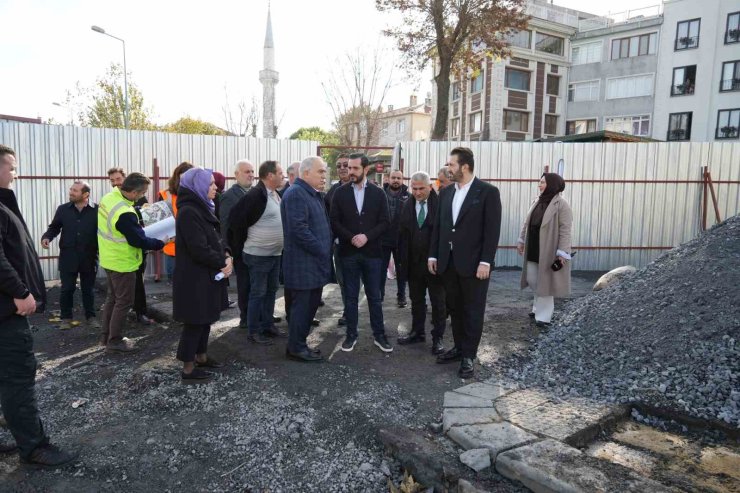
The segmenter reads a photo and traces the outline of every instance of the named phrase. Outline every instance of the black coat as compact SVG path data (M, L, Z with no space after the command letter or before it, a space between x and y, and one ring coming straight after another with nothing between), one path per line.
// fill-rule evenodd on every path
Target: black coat
M429 252L434 226L435 214L437 213L438 197L436 191L432 189L426 203L426 215L423 225L419 228L416 215L416 200L413 196L406 201L399 215L399 241L398 245L400 270L397 274L399 279L407 281L409 274L409 268L411 264L419 264L427 267Z
M435 220L435 226L429 256L438 260L437 271L440 275L445 272L449 264L451 245L454 252L454 262L457 273L464 277L474 277L480 262L488 262L493 270L495 256L499 241L501 222L501 204L499 191L496 187L475 177L462 205L456 223L452 223L452 204L456 189L455 185L448 186L440 192L438 210Z
M381 238L389 226L389 217L387 199L384 191L376 185L368 182L365 193L362 212L358 213L353 190L353 184L349 183L341 186L335 191L330 210L331 226L334 234L339 240L339 256L346 256L359 252L368 257L382 257ZM360 250L351 244L352 237L359 234L365 234L369 240Z
M227 284L226 280L216 281L214 278L225 265L225 250L220 232L219 221L204 202L194 193L181 187L178 194L178 215L176 219L176 245L177 259L173 276L173 318L179 322L191 324L210 324L219 320L221 311L228 307Z
M87 204L80 212L72 202L68 202L59 206L56 211L55 215L46 232L42 235L42 239L52 240L61 233L59 244L60 251L58 267L59 272L97 272L98 255L97 224L98 205L94 204Z
M390 184L385 184L383 189L386 194L388 201L390 225L383 237L382 241L382 245L388 247L397 247L399 239L399 223L400 215L404 205L408 202L411 197L407 185L403 184L396 195L391 194Z
M251 188L232 208L229 214L229 224L226 234L227 243L232 252L236 261L241 261L242 250L248 236L248 229L252 226L257 223L264 213L267 203L268 191L263 182L259 181L256 185Z

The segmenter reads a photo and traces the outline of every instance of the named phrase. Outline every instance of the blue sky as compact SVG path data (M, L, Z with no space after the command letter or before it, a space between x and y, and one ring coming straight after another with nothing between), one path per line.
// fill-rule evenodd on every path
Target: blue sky
M0 83L0 113L68 121L68 111L51 103L63 100L66 89L71 89L77 81L89 86L113 62L122 62L121 42L89 30L91 25L99 25L111 33L126 40L128 68L154 112L157 123L167 123L187 114L223 126L224 86L232 103L262 96L257 74L261 67L267 8L267 0L154 1L132 0L0 0L0 17L4 24L0 36L0 57L3 67ZM373 0L314 0L310 2L273 0L272 7L277 66L280 76L277 92L278 119L282 119L278 134L285 137L301 126L318 125L329 129L332 118L321 85L335 58L358 45L391 44L379 35L381 29L393 21L394 17L376 12ZM600 14L656 4L656 0L555 0L556 4ZM398 81L385 104L404 106L412 92L417 91L420 101L431 88L430 72L412 81L399 69Z

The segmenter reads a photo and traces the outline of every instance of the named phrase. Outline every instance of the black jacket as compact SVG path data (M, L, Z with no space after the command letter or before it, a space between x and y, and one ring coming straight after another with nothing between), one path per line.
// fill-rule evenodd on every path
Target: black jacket
M370 257L382 257L381 238L389 226L388 206L386 196L382 189L368 181L365 193L362 212L358 213L353 190L353 184L348 183L339 187L335 192L331 205L330 212L331 224L334 235L339 239L339 256L346 256L358 252ZM359 234L365 234L369 240L362 248L358 249L351 244L352 237Z
M399 215L399 241L398 246L400 270L397 274L401 280L408 280L410 264L419 264L425 268L428 262L431 239L433 233L435 216L438 205L438 197L436 191L432 190L426 202L426 215L423 225L419 229L416 213L416 206L417 202L413 196L405 203Z
M397 195L391 193L390 184L384 184L383 189L386 194L388 202L390 225L383 237L382 242L383 246L396 247L398 243L399 235L399 217L404 204L408 202L411 196L408 190L408 186L403 183Z
M59 206L52 221L49 225L47 231L42 235L42 239L52 240L61 233L59 244L60 252L58 267L59 272L93 272L97 270L98 254L97 229L97 220L98 206L94 204L89 204L80 211L71 201Z
M15 194L12 190L0 188L0 321L4 321L16 313L14 299L24 299L29 293L33 295L37 304L37 312L44 312L46 300L46 293L43 274L35 247L19 208Z
M248 190L246 190L237 183L235 183L226 191L220 196L218 213L217 216L219 218L221 225L221 232L225 241L227 241L227 233L229 225L229 217L233 208L238 201L248 193Z
M228 245L233 253L235 261L241 261L241 254L248 235L248 229L260 220L266 208L268 193L267 189L261 180L256 185L251 188L233 207L229 215L229 224L226 237Z
M214 278L225 265L225 250L219 228L219 221L204 202L195 193L181 187L178 191L178 215L176 219L176 237L175 242L177 258L173 275L173 318L179 322L191 324L211 324L219 319L221 311L228 307L227 288L227 280L216 281Z
M330 212L331 208L331 202L335 193L338 188L344 184L343 182L339 181L331 186L329 190L326 194L324 198L327 210L328 211Z
M475 177L462 205L456 223L452 224L452 204L456 189L455 184L444 188L440 193L437 213L429 256L438 259L437 271L440 275L445 272L449 264L451 250L454 250L454 260L455 268L459 275L466 277L474 277L480 262L488 262L493 270L495 256L499 241L501 222L501 204L499 191L496 187Z

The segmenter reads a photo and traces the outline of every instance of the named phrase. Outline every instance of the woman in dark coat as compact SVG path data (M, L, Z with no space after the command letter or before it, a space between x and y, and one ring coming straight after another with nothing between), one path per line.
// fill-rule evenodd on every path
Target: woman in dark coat
M178 192L178 215L176 221L176 239L177 261L173 277L173 318L184 324L176 358L183 362L182 382L202 382L211 377L212 373L202 368L220 368L221 364L207 356L207 345L211 324L219 320L221 311L227 307L227 283L225 279L232 274L232 259L229 251L222 242L218 220L214 214L214 199L216 192L216 185L211 171L195 167L182 175Z

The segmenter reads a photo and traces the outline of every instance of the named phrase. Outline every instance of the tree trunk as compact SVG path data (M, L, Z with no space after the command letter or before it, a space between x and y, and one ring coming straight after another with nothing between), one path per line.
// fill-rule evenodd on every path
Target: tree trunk
M449 115L449 94L450 86L451 60L440 58L439 63L439 72L435 77L435 82L437 90L437 101L434 128L432 132L431 140L445 140L446 138Z

